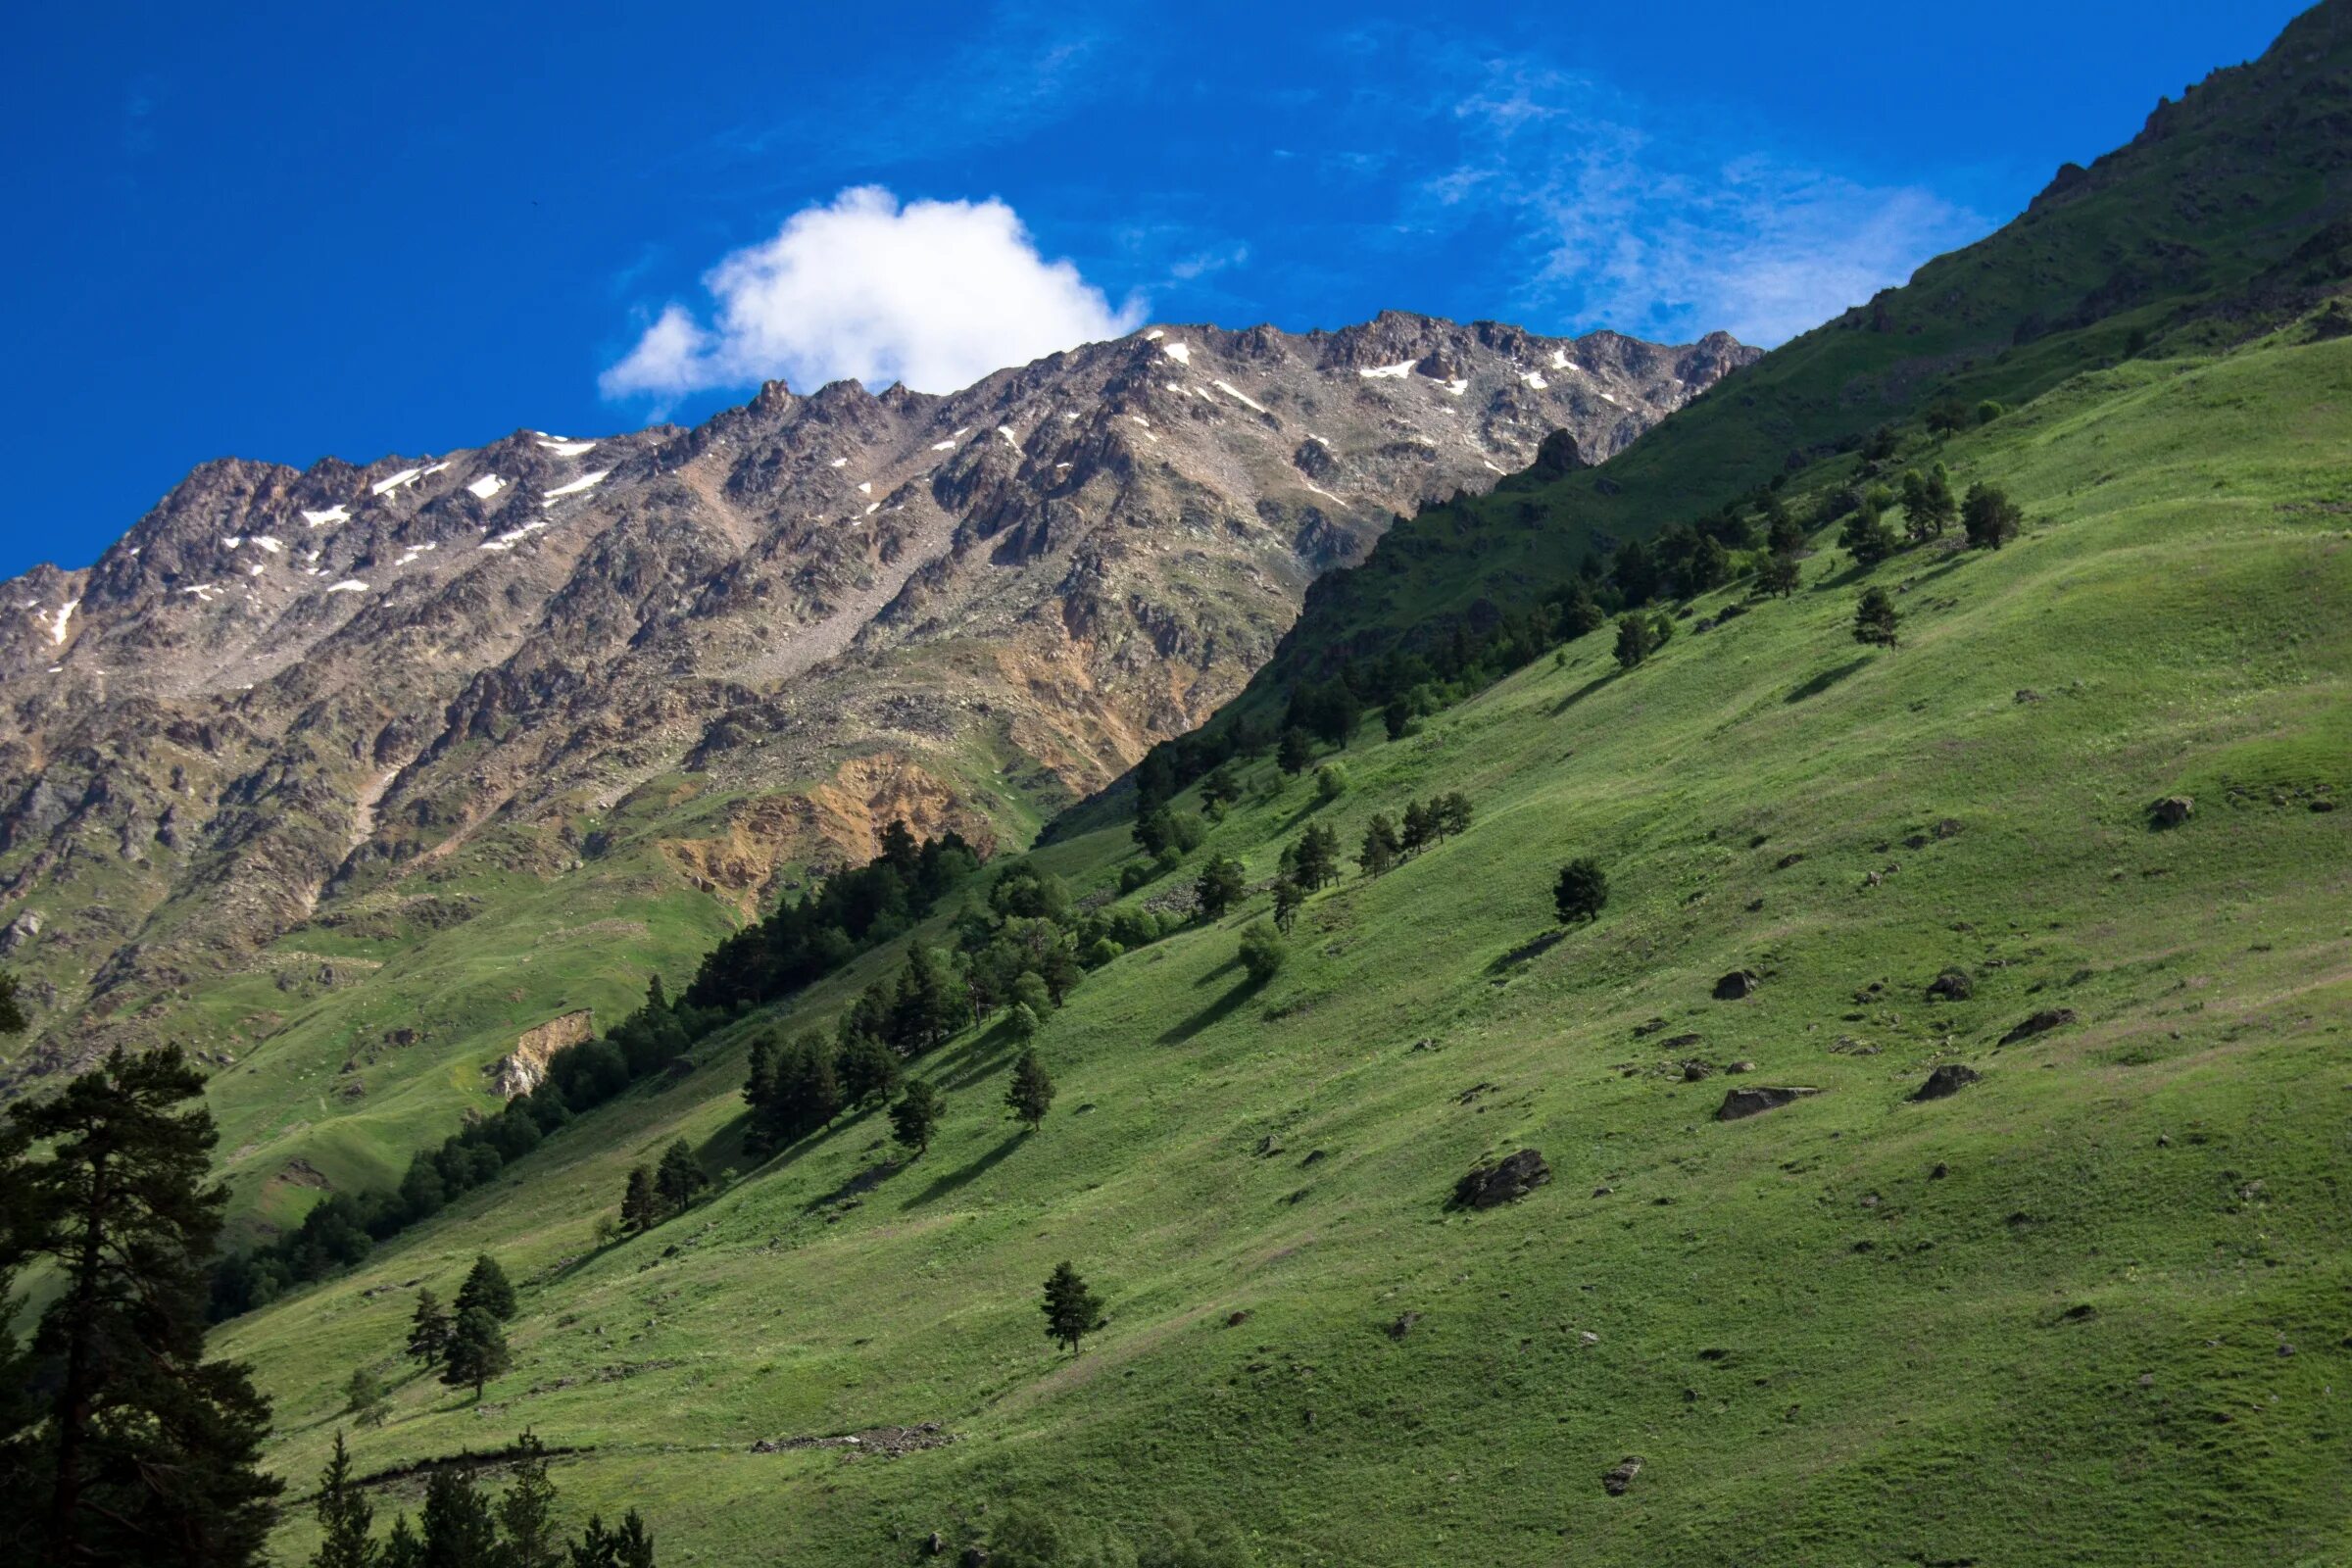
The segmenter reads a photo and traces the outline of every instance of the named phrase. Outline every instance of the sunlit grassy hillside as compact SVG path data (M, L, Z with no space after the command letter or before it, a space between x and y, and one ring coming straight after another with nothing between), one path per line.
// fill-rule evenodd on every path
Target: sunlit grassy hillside
M2352 345L2293 329L2222 357L2145 360L2073 378L1940 453L1960 480L2005 485L2032 519L1998 554L1930 546L1857 576L1822 539L1798 594L1698 631L1742 595L1702 599L1664 653L1624 673L1593 635L1391 744L1371 722L1342 760L1352 784L1334 804L1263 761L1200 852L1240 856L1259 882L1308 822L1330 821L1350 851L1371 814L1446 789L1471 796L1476 825L1376 881L1354 875L1306 906L1281 974L1252 988L1234 959L1242 914L1123 956L1085 980L1038 1042L1061 1091L1042 1133L1023 1137L1000 1104L1013 1049L998 1030L970 1032L921 1063L951 1101L942 1138L904 1167L869 1115L754 1167L741 1152L745 1023L702 1046L693 1077L631 1091L368 1263L220 1331L278 1402L277 1465L302 1489L318 1468L352 1366L396 1361L415 1284L448 1292L480 1249L524 1282L514 1368L477 1405L424 1379L403 1384L387 1427L355 1436L366 1470L504 1441L521 1428L589 1451L557 1467L567 1512L642 1507L669 1563L906 1562L933 1529L960 1546L1019 1496L1132 1535L1165 1506L1241 1521L1268 1563L2326 1562L2352 1552L2346 1104L2352 1104L2352 813L2323 809L2352 793ZM629 1169L682 1135L731 1186L650 1235L599 1250L591 1236ZM1066 1257L1107 1298L1109 1324L1073 1358L1045 1340L1039 1286ZM932 1421L957 1441L897 1459L750 1450L755 1441ZM1472 1161L1531 1145L1555 1175L1515 1206L1464 1215L1445 1201ZM1606 865L1613 894L1597 922L1561 933L1548 895L1558 864L1585 854ZM1110 887L1132 849L1119 827L1039 853L1079 891ZM1848 633L1859 589L1895 590L1902 646L1867 652ZM822 1017L898 961L882 951L800 1002L792 1023ZM1728 1086L1820 1090L1751 1120L1714 1120ZM1947 1101L1907 1099L1943 1062L1984 1074ZM1950 966L1974 977L1972 1001L1930 1002L1925 987ZM1713 1001L1714 981L1740 967L1763 976L1748 1001ZM2058 1007L2074 1021L2004 1047L2014 1024ZM2153 801L2193 796L2184 825L2151 828ZM1621 1497L1600 1477L1631 1454L1645 1462Z

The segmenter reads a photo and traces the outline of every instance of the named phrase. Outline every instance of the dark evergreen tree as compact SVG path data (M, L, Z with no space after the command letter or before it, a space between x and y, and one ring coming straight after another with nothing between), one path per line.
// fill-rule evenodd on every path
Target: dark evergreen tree
M322 1537L310 1561L310 1568L376 1568L381 1553L370 1536L373 1511L364 1489L356 1483L343 1433L338 1429L329 1460L322 1472L314 1510Z
M499 1544L490 1506L475 1488L469 1473L456 1465L434 1469L428 1477L421 1512L420 1568L495 1568ZM484 1317L494 1333L497 1325Z
M1339 852L1336 830L1326 825L1317 824L1308 827L1290 854L1289 868L1295 879L1311 892L1337 883L1340 877Z
M845 1105L857 1110L887 1102L897 1092L903 1075L899 1056L871 1034L858 1033L846 1040L836 1054L836 1073Z
M1241 901L1247 890L1247 878L1242 862L1229 857L1217 856L1204 862L1195 887L1198 909L1204 919L1214 921Z
M1273 886L1273 918L1278 931L1288 933L1295 923L1298 910L1308 896L1305 889L1291 873L1287 872L1277 878Z
M755 1114L772 1098L775 1086L775 1064L776 1045L772 1034L762 1034L755 1039L750 1049L747 1078L742 1098Z
M709 1179L684 1139L676 1139L665 1151L655 1174L655 1192L664 1214L676 1214L686 1209L709 1183Z
M1255 921L1242 931L1238 952L1239 960L1252 983L1262 985L1274 977L1287 959L1288 950L1279 932L1262 921Z
M661 1203L656 1190L653 1171L641 1163L630 1170L621 1205L621 1221L624 1228L633 1233L642 1233L660 1222L662 1215Z
M1804 528L1783 508L1772 520L1767 536L1767 547L1774 555L1794 557L1803 550L1805 539Z
M638 1512L632 1507L617 1528L607 1529L598 1516L592 1515L580 1541L569 1548L570 1568L655 1568L654 1544Z
M1034 1050L1024 1051L1016 1063L1004 1102L1029 1131L1037 1131L1047 1113L1054 1096L1054 1086Z
M1783 598L1791 597L1801 584L1801 569L1794 556L1789 554L1775 553L1761 569L1758 578L1759 587L1765 592Z
M915 1054L938 1046L974 1021L970 994L948 954L919 943L910 948L894 996L891 1039L902 1051Z
M1612 557L1611 577L1628 607L1641 607L1657 596L1660 575L1647 550L1638 539L1622 544Z
M1408 802L1403 813L1400 840L1402 848L1407 855L1416 853L1435 841L1437 830L1428 808L1418 801Z
M517 1309L516 1298L512 1286L500 1265L486 1252L478 1255L454 1299L453 1311L461 1316L471 1307L481 1307L501 1322L512 1321Z
M487 1382L510 1369L512 1362L511 1351L497 1318L484 1308L474 1307L457 1315L439 1381L452 1388L470 1387L478 1403ZM428 1549L430 1545L430 1511L428 1502L426 1531Z
M944 1111L944 1103L934 1088L926 1079L912 1078L906 1081L900 1098L891 1110L894 1141L917 1157L926 1152Z
M2023 522L2023 513L2001 490L1981 483L1970 486L1963 508L1962 521L1969 545L1973 548L1997 550L2018 534Z
M1391 742L1403 738L1407 733L1414 715L1411 702L1406 696L1399 694L1389 699L1383 709L1382 714L1385 734Z
M422 1568L424 1559L422 1543L407 1515L402 1513L397 1519L383 1545L379 1559L379 1568Z
M453 1326L452 1317L429 1289L419 1289L405 1350L407 1355L426 1367L437 1366L444 1357Z
M1848 515L1839 534L1839 545L1852 556L1857 564L1864 566L1874 565L1887 559L1895 553L1898 543L1892 531L1886 523L1877 506L1867 503Z
M516 1442L517 1454L511 1467L510 1483L494 1509L501 1539L501 1553L494 1568L560 1568L564 1554L562 1535L554 1520L555 1488L548 1475L545 1446L527 1427Z
M1896 646L1899 617L1891 598L1883 588L1873 586L1863 593L1858 602L1852 632L1857 642L1892 648Z
M1282 731L1277 754L1277 764L1285 774L1295 776L1303 771L1313 759L1312 739L1304 728L1293 727Z
M1635 668L1646 659L1654 649L1654 633L1650 616L1629 612L1619 618L1614 656L1621 668L1628 670Z
M175 1047L134 1055L119 1048L53 1097L11 1106L8 1146L43 1152L15 1165L5 1199L12 1255L47 1260L56 1295L40 1316L32 1348L43 1438L16 1491L17 1545L43 1561L65 1564L161 1563L215 1568L259 1562L283 1484L255 1468L270 1410L239 1364L203 1359L209 1261L220 1229L225 1191L206 1181L216 1127L200 1102L205 1082Z
M1394 866L1401 851L1401 842L1395 823L1386 813L1375 813L1367 825L1357 858L1364 875L1376 878L1384 874Z
M1471 824L1473 813L1472 806L1466 795L1455 790L1433 800L1431 804L1432 822L1441 841L1446 837L1466 832Z
M1047 1336L1075 1353L1084 1335L1102 1325L1102 1301L1091 1292L1070 1261L1060 1262L1046 1283L1042 1309L1047 1319Z
M1025 1045L1034 1040L1042 1028L1042 1021L1037 1012L1027 1004L1016 1003L1005 1011L1005 1030L1015 1041Z
M1590 858L1580 858L1562 866L1555 885L1554 896L1556 916L1563 925L1594 920L1605 905L1608 895L1607 877L1597 861Z

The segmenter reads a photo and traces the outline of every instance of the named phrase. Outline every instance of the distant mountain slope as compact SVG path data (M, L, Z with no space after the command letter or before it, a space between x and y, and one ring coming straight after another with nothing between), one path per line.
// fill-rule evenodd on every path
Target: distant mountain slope
M2179 101L2161 100L2137 137L2084 169L2069 164L2017 220L1979 243L1925 264L1909 280L1794 340L1614 457L1602 469L1551 481L1514 480L1499 493L1434 510L1390 532L1363 564L1318 581L1284 647L1255 679L1243 710L1272 707L1294 680L1333 670L1342 659L1443 633L1454 621L1523 605L1563 580L1587 553L1694 518L1824 454L1852 447L1877 424L1915 416L1936 402L2024 401L2075 372L2161 345L2181 352L2228 341L2339 280L2352 248L2352 7L2330 0L2300 17L2258 62L2216 71Z
M1205 719L1268 655L1318 571L1359 557L1392 517L1524 466L1552 429L1610 451L1754 355L1725 337L1668 349L1601 332L1572 341L1395 314L1330 334L1162 326L1001 372L950 397L839 383L803 397L778 384L701 426L585 439L523 430L477 449L294 469L228 459L198 467L88 570L38 569L0 588L0 929L6 963L30 985L38 1021L19 1073L84 1059L114 1041L176 1038L238 1069L219 1090L236 1141L275 1124L292 1144L247 1149L247 1160L306 1159L344 1181L354 1152L307 1148L308 1126L365 1111L382 1122L367 1171L410 1135L455 1119L445 1089L396 1111L384 1098L577 1003L612 1002L814 865L865 858L890 818L1020 842L1043 813L1115 776L1152 744Z

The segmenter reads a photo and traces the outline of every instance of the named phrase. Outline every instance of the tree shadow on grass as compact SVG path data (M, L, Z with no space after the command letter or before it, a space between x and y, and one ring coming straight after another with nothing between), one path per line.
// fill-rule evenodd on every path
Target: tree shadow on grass
M1625 672L1621 669L1604 672L1595 676L1575 691L1563 697L1549 710L1549 716L1557 716L1588 696L1620 677Z
M902 1206L907 1209L918 1207L961 1189L1004 1160L1022 1142L1027 1135L1021 1132L1012 1132L992 1149L958 1168L941 1175Z
M1018 1045L1007 1022L1002 1021L980 1032L951 1054L942 1058L932 1076L942 1089L949 1091L962 1090L999 1069L1008 1061Z
M1823 671L1791 690L1784 700L1792 706L1819 694L1863 668L1870 661L1866 658L1859 658L1845 663Z
M900 1153L873 1165L863 1166L831 1192L813 1199L804 1205L805 1212L816 1213L852 1199L861 1198L907 1165L910 1157Z
M1565 939L1568 933L1563 929L1555 929L1542 934L1497 957L1488 965L1488 974L1500 974L1533 960Z
M1245 976L1203 1007L1162 1033L1156 1041L1162 1045L1180 1045L1226 1017L1257 991L1258 985ZM1201 986L1230 969L1240 967L1236 958L1197 983Z

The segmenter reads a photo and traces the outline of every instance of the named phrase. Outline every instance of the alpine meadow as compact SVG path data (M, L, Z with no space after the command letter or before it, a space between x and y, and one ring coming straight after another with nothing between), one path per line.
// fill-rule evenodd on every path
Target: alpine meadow
M1055 349L941 391L862 374L594 441L539 433L368 465L206 464L86 569L38 565L7 585L0 696L0 1478L15 1504L0 1562L377 1568L1472 1566L2352 1563L2352 0L2323 0L2253 59L2163 100L2126 146L2059 172L2015 219L1773 348L1387 314L1332 332L1188 325L1106 304ZM676 378L730 353L726 313L648 328L629 373L680 333Z

